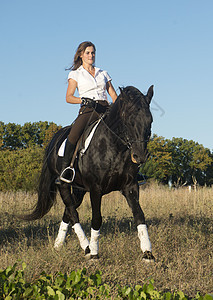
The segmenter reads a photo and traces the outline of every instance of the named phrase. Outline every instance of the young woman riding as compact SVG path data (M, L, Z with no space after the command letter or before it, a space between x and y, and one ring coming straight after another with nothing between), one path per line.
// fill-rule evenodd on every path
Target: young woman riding
M96 49L94 44L88 41L81 43L78 47L74 57L74 61L68 76L68 86L66 96L66 102L73 104L80 104L81 106L79 113L75 121L72 125L70 132L67 139L62 164L62 172L56 183L60 184L62 180L67 183L71 183L73 179L73 170L70 166L77 142L84 131L85 127L90 123L98 119L106 110L109 105L107 98L107 91L114 103L117 98L117 94L111 82L111 78L107 72L94 66L95 60ZM76 89L78 90L79 97L74 96Z

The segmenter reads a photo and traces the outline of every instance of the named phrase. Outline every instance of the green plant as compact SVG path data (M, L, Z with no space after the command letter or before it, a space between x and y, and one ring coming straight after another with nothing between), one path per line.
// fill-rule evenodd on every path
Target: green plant
M17 264L16 262L12 267L10 266L4 270L0 270L0 298L8 300L13 299L54 299L58 300L69 299L99 299L108 298L109 294L109 288L106 284L102 284L101 272L97 271L96 273L89 276L86 275L86 269L74 271L69 274L63 274L59 272L57 275L49 275L44 272L42 272L38 279L30 283L25 281L24 271L26 267L26 263L22 263L22 270L16 270Z
M0 298L5 300L18 299L52 299L56 300L73 299L107 299L111 298L111 288L106 284L102 284L101 271L97 271L88 277L86 267L81 270L73 271L69 274L65 274L59 273L55 275L49 275L44 272L41 273L38 279L31 283L30 282L26 282L24 272L26 264L22 262L22 269L16 270L17 266L16 262L12 267L10 266L4 270L0 270ZM177 300L185 300L190 299L180 291L172 293L168 292L164 293L158 292L154 287L154 281L150 279L150 282L143 285L144 286L137 285L133 288L128 286L122 287L118 286L118 295L113 298L118 299L143 300L148 299ZM212 300L213 298L211 295L202 296L199 294L193 299L202 300Z

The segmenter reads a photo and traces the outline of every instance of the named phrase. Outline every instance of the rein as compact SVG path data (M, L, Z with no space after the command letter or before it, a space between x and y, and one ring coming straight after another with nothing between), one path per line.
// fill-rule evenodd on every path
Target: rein
M126 146L127 146L128 149L132 149L132 145L135 143L146 143L150 140L146 139L148 140L131 140L128 135L128 132L127 127L123 120L122 119L121 117L121 121L123 125L123 126L125 129L124 133L124 137L125 139L122 138L109 127L106 123L103 118L104 118L104 115L101 117L102 121L106 127L110 130L111 133L115 136ZM141 101L138 99L135 103L135 104L139 101ZM131 105L130 109L132 108L134 104L132 104L132 107ZM124 112L122 114L124 117Z
M135 143L146 143L150 140L130 140L126 132L128 131L126 130L124 135L125 137L125 139L122 138L109 127L106 123L103 118L101 118L103 123L109 130L113 135L117 137L117 139L119 139L128 149L132 149L132 145ZM123 126L124 124L126 128L126 126L124 123Z

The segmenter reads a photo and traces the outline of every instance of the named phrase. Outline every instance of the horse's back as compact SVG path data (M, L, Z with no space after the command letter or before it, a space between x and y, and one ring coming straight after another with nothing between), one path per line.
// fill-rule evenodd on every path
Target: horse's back
M57 153L60 147L63 142L67 137L70 131L71 127L71 125L64 127L60 129L60 130L55 133L50 142L47 148L47 152L49 153L53 151L54 148L56 153Z

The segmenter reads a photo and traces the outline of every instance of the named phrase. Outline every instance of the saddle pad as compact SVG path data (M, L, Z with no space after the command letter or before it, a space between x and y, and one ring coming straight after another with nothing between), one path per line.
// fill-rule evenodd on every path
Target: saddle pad
M67 139L68 138L66 138L61 145L58 151L58 156L63 157L64 155L65 147Z
M101 120L100 118L93 128L88 136L85 141L84 146L81 150L80 153L83 154L85 153L88 148L94 134L96 129L99 124Z
M102 119L99 119L90 132L90 133L86 139L84 145L84 146L81 150L80 152L82 156L85 153L89 146L96 129L99 124L101 120ZM64 155L65 147L67 139L68 138L66 138L61 145L58 151L58 156L63 157Z

